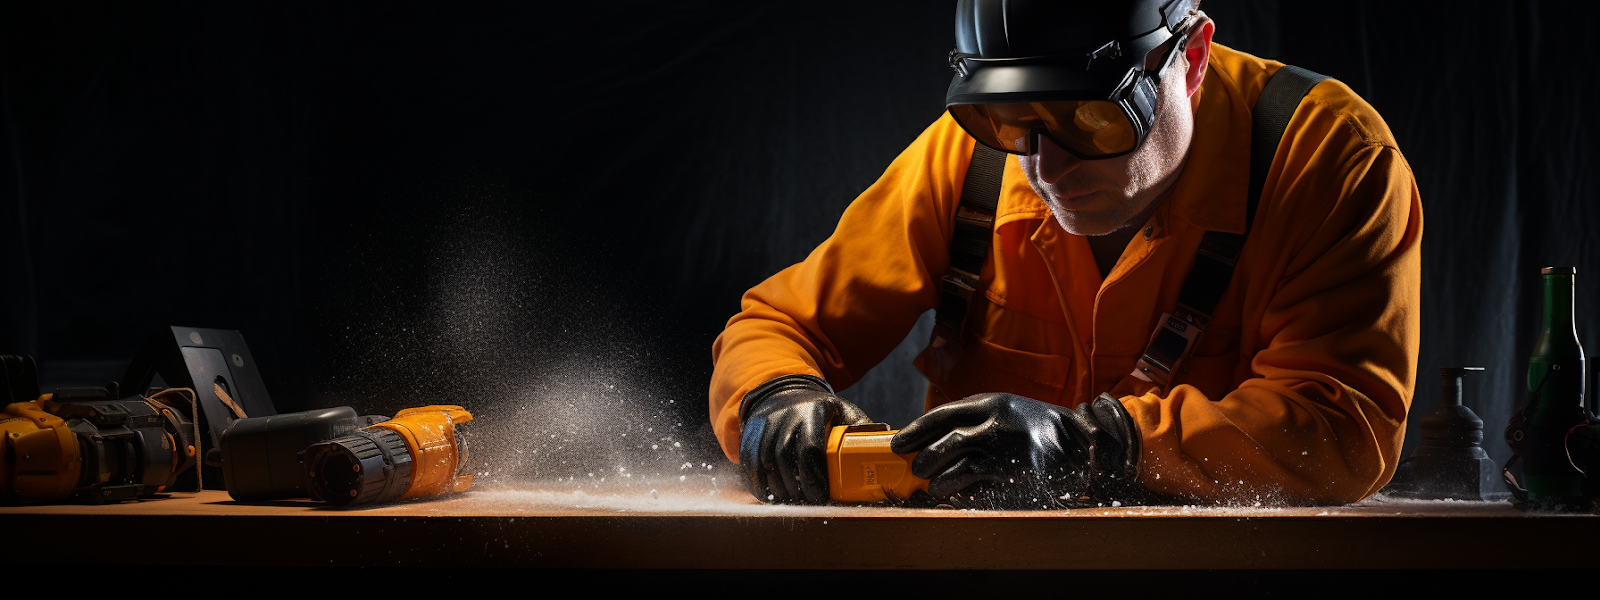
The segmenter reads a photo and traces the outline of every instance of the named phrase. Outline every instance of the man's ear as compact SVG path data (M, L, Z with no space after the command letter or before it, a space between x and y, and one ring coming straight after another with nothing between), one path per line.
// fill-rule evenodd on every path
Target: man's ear
M1210 45L1214 31L1214 23L1202 12L1198 18L1199 22L1191 30L1184 52L1188 66L1186 76L1186 92L1191 98L1199 90L1207 70Z

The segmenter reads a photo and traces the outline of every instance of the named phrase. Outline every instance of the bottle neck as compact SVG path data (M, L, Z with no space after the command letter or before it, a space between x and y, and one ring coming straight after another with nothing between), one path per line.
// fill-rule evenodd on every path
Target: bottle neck
M1569 335L1575 339L1576 335L1575 321L1573 315L1573 309L1575 290L1573 275L1567 274L1545 274L1543 278L1543 318L1542 329L1551 334L1564 337Z

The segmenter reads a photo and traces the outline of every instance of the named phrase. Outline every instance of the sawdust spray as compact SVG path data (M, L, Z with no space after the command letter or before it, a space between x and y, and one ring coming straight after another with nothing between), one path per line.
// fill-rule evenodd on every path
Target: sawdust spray
M447 222L431 223L424 240L428 251L419 254L420 269L394 275L425 279L426 285L375 286L366 292L364 306L345 309L359 315L337 340L359 365L332 387L341 390L323 404L352 404L362 413L392 414L402 408L427 404L461 404L475 415L466 428L475 491L516 490L562 491L604 495L731 497L743 493L734 467L721 456L703 416L695 417L689 403L704 403L704 388L665 371L661 348L669 348L647 316L629 308L626 282L607 281L599 270L578 260L586 249L538 243L519 214L490 201L467 203ZM377 255L367 261L387 268L393 261Z

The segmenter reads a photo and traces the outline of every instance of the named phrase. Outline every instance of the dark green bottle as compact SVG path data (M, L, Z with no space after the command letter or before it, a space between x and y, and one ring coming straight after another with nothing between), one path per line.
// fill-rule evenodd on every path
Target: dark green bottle
M1548 501L1581 496L1583 476L1571 463L1566 452L1566 437L1571 428L1585 421L1584 399L1586 378L1585 357L1577 335L1573 311L1575 290L1575 267L1547 267L1542 269L1543 289L1543 313L1542 330L1530 359L1527 380L1528 402L1524 409L1527 438L1524 453L1524 479L1530 500Z

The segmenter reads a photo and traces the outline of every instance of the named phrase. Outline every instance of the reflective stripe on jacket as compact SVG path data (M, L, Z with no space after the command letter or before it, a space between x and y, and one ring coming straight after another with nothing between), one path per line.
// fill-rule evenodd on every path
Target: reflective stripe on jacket
M1008 156L990 254L983 270L984 298L971 308L962 359L946 371L926 353L917 363L930 380L928 407L981 392L1008 392L1069 407L1108 392L1122 400L1143 433L1140 482L1154 491L1220 501L1349 502L1366 497L1388 483L1398 460L1415 377L1419 333L1421 205L1414 178L1380 115L1342 83L1329 79L1311 90L1292 119L1275 158L1241 258L1186 371L1166 393L1129 375L1161 314L1172 311L1205 230L1244 232L1252 104L1277 64L1215 44L1199 96L1193 145L1179 180L1103 281L1086 239L1063 230ZM834 234L804 259L750 290L714 345L710 416L723 450L738 460L738 404L746 392L772 377L800 373L822 376L838 390L851 385L889 353L922 314L938 303L938 281L948 267L953 218L973 142L946 114L923 132L845 212Z

